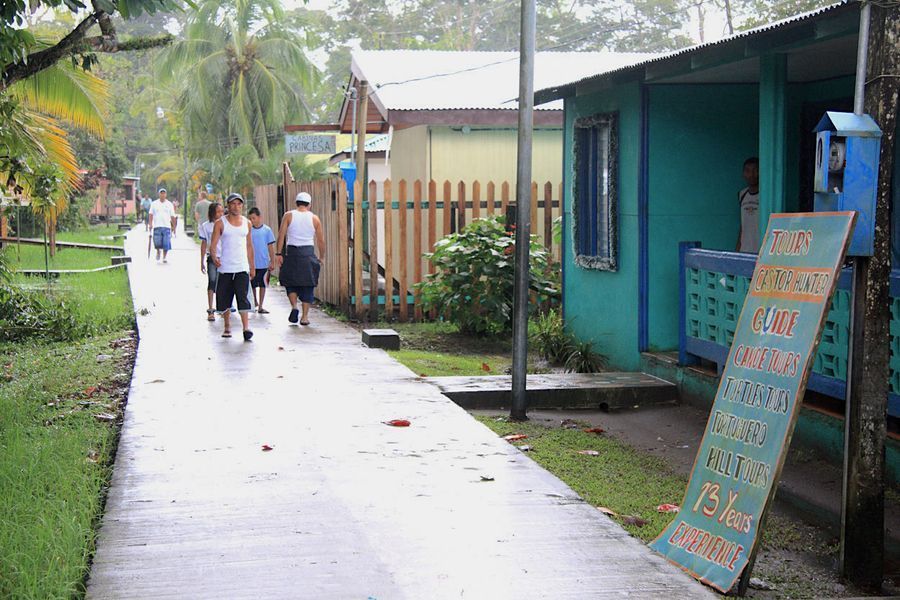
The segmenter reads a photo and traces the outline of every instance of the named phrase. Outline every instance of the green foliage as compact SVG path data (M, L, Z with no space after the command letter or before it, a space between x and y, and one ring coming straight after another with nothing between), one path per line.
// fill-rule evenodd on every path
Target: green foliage
M436 272L427 276L418 286L427 310L435 309L444 314L449 321L459 326L461 332L482 335L497 334L511 330L512 320L514 275L514 238L509 235L498 216L474 221L459 233L452 234L437 242L433 253L424 254L435 265ZM548 254L533 235L530 246L531 290L544 298L558 297L558 289L548 275Z
M552 364L557 365L564 365L574 350L575 346L573 339L565 330L564 322L560 313L555 309L547 312L538 314L536 318L532 319L529 324L531 342L535 345L536 349L542 357Z
M594 351L592 342L576 342L565 362L565 367L567 372L587 373L598 373L604 371L608 362L605 356Z
M57 221L57 225L58 231L75 231L84 229L89 227L89 218L91 209L94 204L94 198L89 195L76 195L69 198L68 206L60 214Z
M24 291L10 284L0 284L0 342L20 342L31 339L39 339L51 341L68 341L82 337L84 331L68 309L67 304L64 300L33 292Z

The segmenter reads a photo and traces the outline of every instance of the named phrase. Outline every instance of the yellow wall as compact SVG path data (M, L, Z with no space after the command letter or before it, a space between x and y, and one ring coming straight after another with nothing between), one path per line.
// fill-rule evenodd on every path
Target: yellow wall
M396 182L404 179L408 182L411 190L412 182L418 179L424 182L429 179L429 164L430 160L428 139L429 135L428 126L418 126L394 131L391 143L390 161L391 179Z
M460 128L442 127L431 127L431 150L432 154L431 177L439 182L449 180L454 183L461 180L469 183L478 179L484 187L488 181L493 181L498 185L507 180L513 189L515 183L516 173L517 131L513 129L497 130L485 130L473 129L465 134ZM550 180L556 187L561 182L563 137L561 129L543 129L534 131L533 144L532 179L542 184Z

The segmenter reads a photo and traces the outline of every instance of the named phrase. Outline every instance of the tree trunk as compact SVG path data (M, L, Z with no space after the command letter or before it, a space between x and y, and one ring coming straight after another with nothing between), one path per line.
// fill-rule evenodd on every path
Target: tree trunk
M900 70L900 9L896 6L886 9L872 3L871 9L865 108L882 130L875 218L874 253L871 258L861 260L869 284L864 299L864 329L853 335L861 337L856 347L862 350L857 358L862 374L857 383L860 396L858 406L853 407L862 426L851 435L856 436L854 450L847 458L848 472L852 478L847 487L846 514L855 522L845 524L845 550L842 557L842 569L845 576L861 587L877 590L882 586L884 546L884 499L886 416L889 374L890 345L889 281L891 268L890 238L893 154L900 83L896 75Z

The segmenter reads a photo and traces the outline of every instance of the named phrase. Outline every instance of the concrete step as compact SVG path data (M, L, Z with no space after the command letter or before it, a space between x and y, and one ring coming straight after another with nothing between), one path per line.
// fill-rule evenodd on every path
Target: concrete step
M640 372L609 372L596 374L560 373L527 375L527 396L529 409L598 409L611 410L676 402L678 398L676 386L668 381ZM497 376L433 377L425 379L438 387L442 393L460 406L467 409L498 409L510 407L511 401L511 376Z

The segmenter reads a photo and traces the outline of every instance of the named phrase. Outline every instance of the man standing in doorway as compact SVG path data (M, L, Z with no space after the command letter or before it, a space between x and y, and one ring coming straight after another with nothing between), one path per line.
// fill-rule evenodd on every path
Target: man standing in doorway
M759 211L759 161L757 157L751 157L744 161L742 175L747 187L743 188L739 193L740 221L740 227L736 251L757 254L760 246Z
M167 199L167 193L165 188L159 188L159 198L151 204L149 212L149 219L148 226L152 232L153 236L153 242L156 249L156 258L157 262L162 258L163 263L167 263L167 255L171 247L172 230L176 227L175 213L175 209L171 202Z
M224 330L222 337L231 338L230 315L232 302L236 300L242 325L244 341L250 341L254 333L249 329L250 293L250 280L256 273L250 221L242 215L243 199L240 194L231 193L226 200L227 210L225 217L215 222L210 243L210 256L217 269L218 273L215 295L217 311L223 316Z

